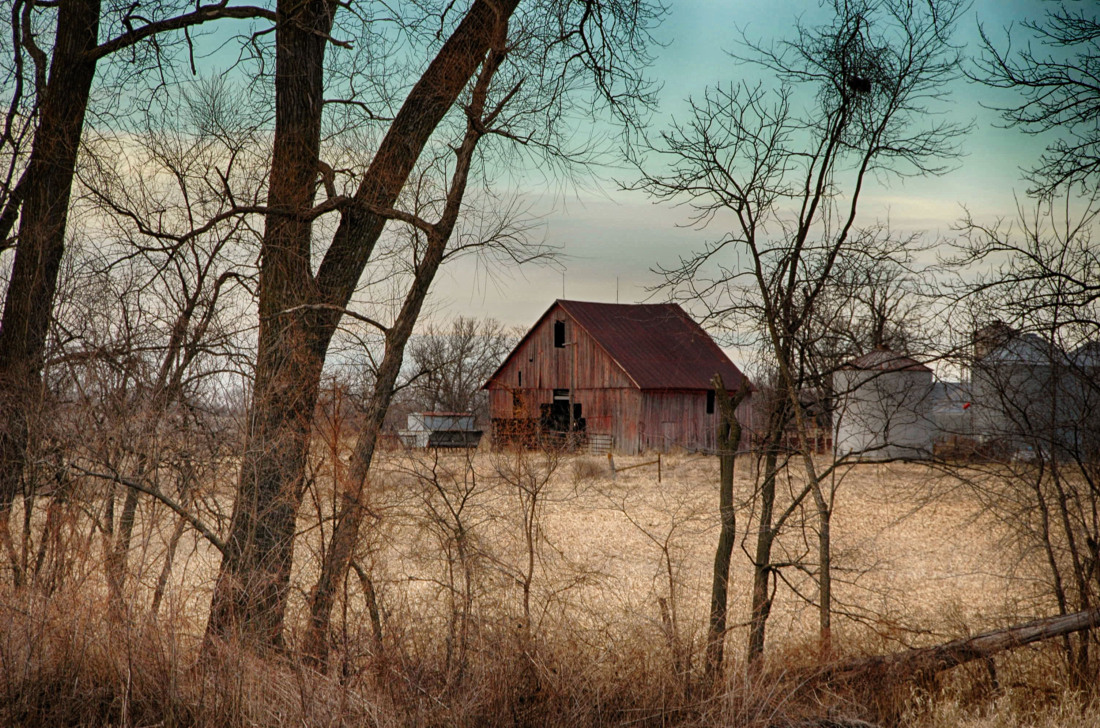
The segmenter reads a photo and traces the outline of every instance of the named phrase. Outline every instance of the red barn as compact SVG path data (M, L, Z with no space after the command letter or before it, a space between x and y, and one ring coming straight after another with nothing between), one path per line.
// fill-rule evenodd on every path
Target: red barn
M557 300L536 323L487 382L495 442L507 442L509 438L549 432L584 431L590 436L610 437L616 451L628 453L672 448L713 449L719 415L711 380L719 372L729 393L738 390L744 377L708 334L676 304L615 304ZM751 428L749 397L738 410L738 421Z

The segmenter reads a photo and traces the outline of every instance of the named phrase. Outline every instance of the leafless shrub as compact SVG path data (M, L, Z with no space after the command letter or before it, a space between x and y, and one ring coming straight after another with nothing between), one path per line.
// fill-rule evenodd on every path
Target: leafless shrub
M584 457L578 457L572 461L572 476L574 487L579 487L599 478L608 477L610 468L608 464L596 458Z

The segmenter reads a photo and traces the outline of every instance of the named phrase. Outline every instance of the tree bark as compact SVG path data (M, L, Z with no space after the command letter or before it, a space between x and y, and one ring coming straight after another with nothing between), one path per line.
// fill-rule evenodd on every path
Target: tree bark
M724 644L727 620L728 585L731 560L736 534L736 516L733 500L733 485L736 456L743 428L736 418L736 409L749 394L748 380L744 377L737 392L731 399L726 390L720 374L716 374L712 380L720 414L717 443L720 461L719 506L721 525L714 561L709 626L706 653L706 676L709 682L721 676L724 659Z
M819 532L818 543L819 561L819 646L823 657L827 659L832 652L831 629L832 598L831 593L832 584L831 579L831 510L820 495L819 488L815 488L815 500L818 506Z
M28 165L20 186L22 205L17 245L0 324L0 408L4 412L0 430L0 525L7 532L10 510L22 481L32 415L40 402L43 358L62 253L70 195L83 122L96 65L90 53L96 47L100 10L100 0L71 0L58 5L56 34L48 79L40 107L40 116Z
M337 231L315 277L310 274L310 225L308 219L317 174L324 47L336 5L335 0L281 0L278 7L276 73L276 125L269 203L260 274L260 331L254 397L230 535L212 601L206 637L234 635L258 647L281 647L296 516L301 501L313 411L327 347L400 192L432 133L484 60L498 22L509 18L519 0L477 0L411 91L384 138L354 198L344 207Z
M300 308L317 300L310 262L312 227L309 218L317 178L323 98L323 63L336 5L332 0L280 0L277 5L275 102L276 118L266 222L261 255L259 304L260 324L254 393L230 531L213 596L206 636L235 636L258 646L281 646L283 617L290 573L296 519L304 485L312 419L328 337L317 312Z
M868 675L901 676L943 671L971 661L989 658L1001 652L1039 642L1093 629L1100 625L1100 607L1041 619L1018 626L984 633L975 637L956 640L932 647L912 649L888 655L863 658L842 663L826 670L821 676L828 681L866 680Z
M778 449L783 429L782 414L775 411L765 442L765 458L760 500L760 513L755 553L753 559L753 574L750 623L747 658L751 665L762 656L764 647L766 623L770 614L771 600L769 589L772 571L771 550L775 535L773 520L776 481L778 466ZM779 407L786 408L780 402Z

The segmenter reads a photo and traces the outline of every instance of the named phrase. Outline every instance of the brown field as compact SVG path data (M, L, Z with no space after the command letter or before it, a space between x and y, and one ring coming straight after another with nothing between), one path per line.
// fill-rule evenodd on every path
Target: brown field
M847 616L838 617L838 629L852 640L854 650L865 649L871 636L913 643L948 638L997 626L1044 610L1008 529L978 508L956 484L923 466L907 464L853 466L839 485L833 525L836 578L835 599ZM560 599L574 605L600 605L590 616L596 629L636 623L638 616L659 620L658 598L668 597L670 565L681 625L692 634L704 626L717 528L717 464L714 458L696 455L664 456L661 483L657 482L656 466L634 467L612 478L604 459L584 456L564 459L548 486L542 524L546 562L538 579L580 581ZM377 548L375 557L390 585L427 580L435 554L422 552L410 545L424 540L399 528ZM731 578L731 643L736 653L743 642L752 567L745 552L755 534L748 505L738 512L738 541ZM505 486L488 484L472 498L472 514L491 542L485 548L508 555L511 502ZM780 587L770 628L775 643L803 643L816 629L816 609L789 589ZM413 461L403 458L381 463L391 479L376 497L377 506L407 515L416 509L417 491ZM783 542L789 560L812 561L813 541L806 542L794 527ZM745 456L738 463L735 492L747 503L753 490L754 464ZM788 577L797 591L813 599L814 583L791 568ZM655 460L649 456L615 458L619 470ZM475 463L479 473L490 474L496 455L479 454ZM507 588L494 598L508 599Z
M725 697L700 708L688 686L700 672L717 520L717 460L693 454L665 455L659 484L653 456L616 457L617 477L600 457L479 453L468 460L463 453L383 454L374 471L371 506L375 514L357 559L376 590L383 635L376 645L362 584L353 575L335 612L336 662L344 678L312 675L305 701L302 672L232 660L233 700L207 698L195 708L196 695L225 689L224 672L190 683L217 564L216 551L187 531L180 543L164 603L155 619L146 612L175 520L164 507L146 502L136 531L126 632L105 616L101 550L93 536L71 546L72 574L50 604L14 594L4 600L15 618L0 638L0 658L8 667L7 705L35 705L27 680L51 684L51 668L67 674L74 649L105 682L134 691L131 667L136 654L157 654L159 669L192 712L164 724L258 724L554 724L547 715L575 725L622 724L640 724L787 725L778 718L822 710L861 713L845 696L814 696L812 705L787 701L775 687L793 669L816 661L815 559L813 513L794 517L776 552L794 565L784 569L768 629L767 670L748 678L743 661L749 611L755 465L749 456L737 460L738 536L730 584L729 679ZM981 508L962 484L923 465L868 464L851 467L838 483L833 522L837 654L883 653L972 634L1055 613L1042 588L1041 569L1012 528ZM1100 725L1048 676L1059 657L1042 648L1003 658L998 667L1007 689L989 691L983 671L960 667L934 690L906 686L888 721L925 726ZM316 572L318 545L328 534L334 458L320 458L302 516L287 629L291 651L305 621L305 600ZM107 707L73 722L140 722L107 686ZM228 515L228 484L204 494L203 517L214 523ZM539 495L531 550L525 539L522 493ZM40 724L48 712L9 712L7 723ZM530 586L531 633L524 633L524 582ZM515 705L542 705L542 713L517 714ZM527 482L513 478L517 466L532 476ZM299 705L293 721L282 705Z

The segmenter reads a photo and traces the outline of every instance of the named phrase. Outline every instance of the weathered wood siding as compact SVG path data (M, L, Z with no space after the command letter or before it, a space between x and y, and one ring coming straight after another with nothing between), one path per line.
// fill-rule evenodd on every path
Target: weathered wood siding
M613 435L617 450L636 451L638 444L641 392L593 338L558 306L542 321L510 359L489 388L491 416L495 418L516 417L538 418L540 405L553 402L553 389L572 389L574 402L579 403L589 432ZM564 321L566 347L554 347L554 323Z
M554 306L514 353L489 386L490 413L493 418L539 418L540 405L552 403L554 389L573 390L573 401L580 404L588 433L613 435L615 451L627 453L683 447L708 450L714 448L718 420L717 405L713 414L706 413L707 392L703 390L679 391L641 391L604 349L559 306ZM566 347L554 347L554 323L564 320ZM738 410L739 420L752 409L744 406Z
M571 380L575 381L577 389L607 389L636 388L634 384L593 338L573 321L560 306L556 306L539 324L513 355L494 383L495 385L520 389L541 389L570 388ZM554 325L556 321L565 321L565 339L567 346L560 348L554 347Z
M679 445L691 449L713 449L718 416L717 412L706 414L707 393L703 391L661 391L643 393L641 446L643 450L667 451Z

